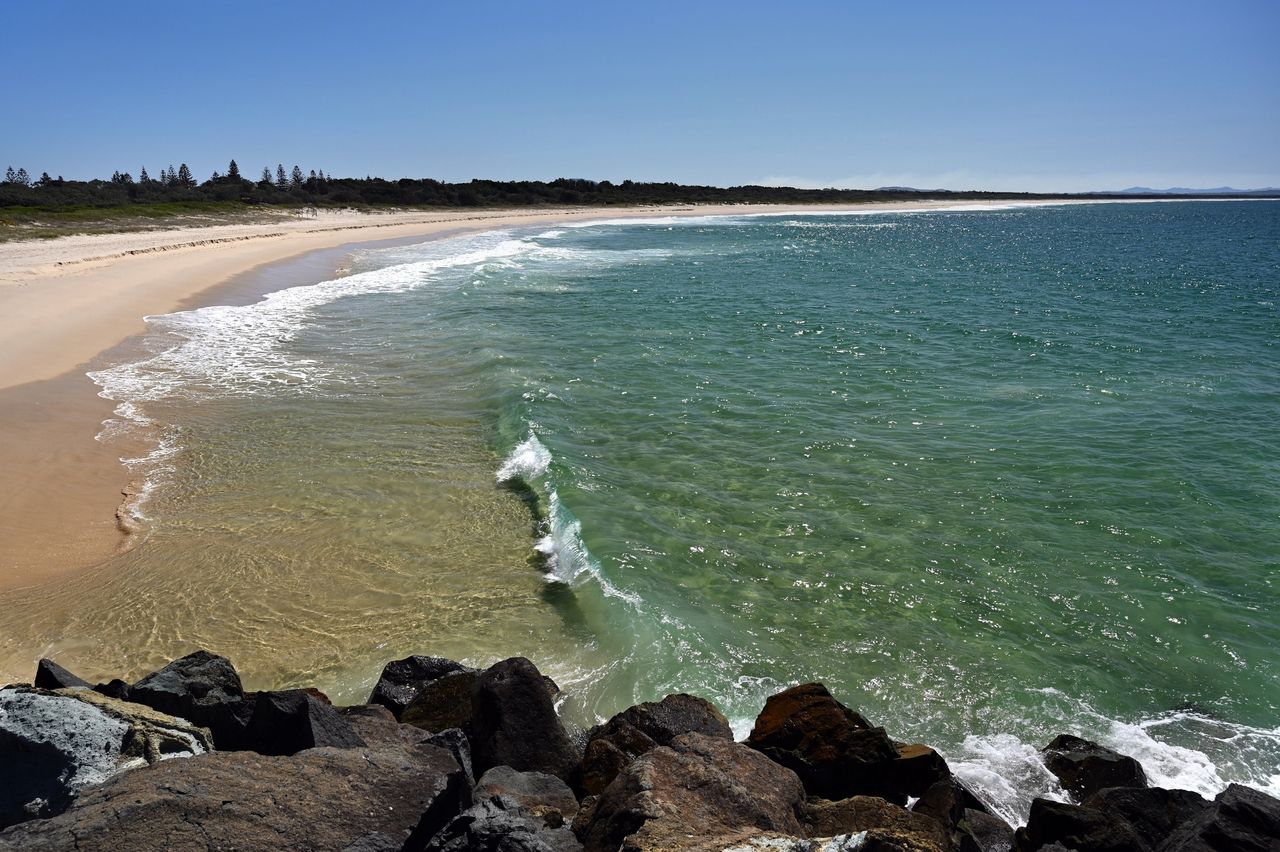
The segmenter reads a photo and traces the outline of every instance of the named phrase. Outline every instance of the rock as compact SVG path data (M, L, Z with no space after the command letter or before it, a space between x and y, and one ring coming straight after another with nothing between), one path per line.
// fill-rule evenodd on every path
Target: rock
M511 798L504 796L487 796L452 820L444 829L435 836L427 847L430 852L546 852L581 852L582 846L567 826L562 824L553 826L523 809Z
M1010 852L1014 842L1014 829L1002 819L985 811L966 808L952 835L953 847L962 852Z
M571 823L578 811L578 800L566 784L557 777L539 772L520 772L506 766L490 768L476 784L473 793L474 800L480 801L501 795L512 800L523 810L553 827Z
M908 794L899 788L897 778L886 769L900 757L896 745L881 728L872 727L866 719L837 701L821 683L810 683L791 688L768 699L746 744L797 773L809 794L837 801L859 795L877 796L904 805Z
M945 781L951 778L951 773L944 759L932 748L923 744L894 743L898 758L884 766L884 783L888 790L911 797L919 797L936 783Z
M401 722L432 732L453 728L468 729L473 714L472 695L479 673L468 669L451 672L425 684L413 700L400 715Z
M614 852L625 840L627 849L687 848L691 838L711 838L747 829L772 831L794 836L803 833L797 815L804 800L804 789L796 775L753 749L724 738L692 733L675 737L669 746L658 746L630 763L598 797L581 807L573 829L588 850Z
M451 728L429 735L425 741L429 743L449 750L462 768L466 779L468 789L474 786L475 781L470 743L464 732L457 728Z
M733 740L733 733L725 716L711 703L701 698L686 694L670 694L658 702L645 702L627 709L616 715L613 719L626 722L652 739L660 745L669 745L674 738L690 732Z
M812 799L803 806L803 820L808 834L812 836L846 835L866 832L866 848L926 852L947 852L950 848L950 831L936 820L923 814L913 812L879 798L858 796L839 801Z
M460 811L461 773L449 753L431 746L397 746L372 749L316 748L285 757L262 756L252 752L215 752L184 761L167 761L120 776L81 795L74 806L53 819L28 822L0 834L0 852L38 852L73 849L89 852L116 850L204 849L383 849L377 834L393 840L397 849L419 850Z
M1174 829L1160 848L1161 852L1280 852L1280 801L1259 791L1232 783L1212 803Z
M52 690L64 688L87 688L91 685L86 681L76 676L48 658L41 658L38 663L34 683L35 687Z
M994 815L958 778L950 777L930 785L911 808L912 812L930 817L950 832L952 847L963 852L1008 852L1013 846L1013 828L1002 819Z
M476 671L460 663L443 658L416 655L387 663L370 696L368 703L385 705L399 720L404 710L413 700L426 684L452 672L461 671Z
M128 696L130 685L120 679L116 678L106 683L102 683L95 685L92 689L97 692L112 698L126 701L130 700Z
M290 755L302 750L316 747L357 748L365 746L365 742L353 729L350 722L328 704L321 701L304 689L256 693L251 719L244 732L243 746L264 755Z
M1081 852L1152 852L1150 848L1125 820L1114 814L1091 808L1037 798L1033 800L1027 825L1015 831L1014 848L1020 852L1032 852L1056 843L1070 850Z
M146 705L165 713L183 718L210 729L218 750L243 748L244 732L253 712L253 703L246 700L239 677L229 660L202 650L174 661L158 671L148 675L128 689L128 700Z
M661 702L646 702L623 711L592 731L586 744L582 775L582 787L587 794L599 794L631 760L659 745L668 745L676 736L693 732L730 739L734 737L726 719L714 705L700 698L684 694L667 695Z
M931 784L910 809L914 812L921 813L934 819L942 825L953 829L964 816L965 811L971 809L990 814L990 810L958 779L951 777Z
M427 733L415 728L398 723L388 709L381 705L358 705L350 707L335 708L356 735L369 747L405 745L417 745L428 741Z
M1152 849L1157 848L1181 824L1196 817L1212 805L1195 792L1157 788L1117 787L1102 790L1088 797L1083 803L1085 807L1106 813L1125 822Z
M759 833L750 830L699 842L693 845L680 848L702 850L709 852L862 852L867 841L865 834L841 835L829 838L809 839L792 837L775 833Z
M80 792L127 770L168 759L204 753L213 747L208 732L183 721L141 706L124 703L82 688L55 692L36 688L0 689L0 828L37 817L44 818L61 813Z
M360 838L344 847L341 852L400 852L402 844L389 836L380 832L374 832Z
M572 787L578 780L580 758L555 711L552 696L543 677L528 659L512 658L495 664L479 676L473 692L474 712L471 733L472 756L475 770L482 774L493 766L506 765L518 770L544 772L562 779Z
M1069 735L1060 735L1052 740L1042 752L1042 758L1045 765L1059 780L1062 785L1078 802L1100 790L1113 787L1147 787L1147 780L1140 764L1134 759L1087 740Z

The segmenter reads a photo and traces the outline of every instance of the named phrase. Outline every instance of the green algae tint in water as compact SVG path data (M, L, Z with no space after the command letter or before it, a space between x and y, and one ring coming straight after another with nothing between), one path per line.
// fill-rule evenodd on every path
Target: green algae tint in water
M1012 819L1024 817L1031 796L1056 793L1034 750L1061 731L1091 736L1139 758L1154 782L1212 793L1234 780L1280 793L1280 596L1275 585L1280 564L1280 207L1269 203L1164 203L895 214L666 220L487 235L364 253L353 277L275 294L257 305L178 314L154 321L153 359L95 374L128 418L169 423L171 455L152 465L151 539L94 580L3 605L21 624L5 654L53 650L104 669L122 658L141 668L196 643L230 655L255 686L318 682L342 701L361 700L381 661L415 652L453 655L481 665L514 652L529 655L568 688L563 712L583 723L674 690L713 697L743 733L769 693L815 678L897 737L936 744L961 775ZM527 487L546 520L533 530Z
M597 632L629 641L628 686L643 698L678 689L708 690L739 719L748 721L768 693L797 680L818 679L892 732L939 744L993 792L992 767L1030 788L1045 784L1027 748L1067 729L1099 737L1141 757L1159 782L1210 789L1227 776L1278 789L1280 489L1280 315L1280 211L1271 204L1178 204L821 218L777 218L587 228L543 238L562 258L483 281L487 320L512 364L504 441L518 443L529 429L552 459L540 485L574 519L560 518L566 549L585 545L589 566L618 597L598 600ZM583 566L572 552L557 570L567 577Z

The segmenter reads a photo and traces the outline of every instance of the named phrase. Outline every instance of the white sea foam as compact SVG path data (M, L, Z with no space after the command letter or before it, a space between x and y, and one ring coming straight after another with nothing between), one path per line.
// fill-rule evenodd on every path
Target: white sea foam
M214 306L146 318L150 330L144 343L151 356L87 374L100 386L99 396L116 401L115 417L105 420L96 438L105 442L130 434L140 434L155 444L150 453L121 461L146 476L132 504L135 514L172 469L170 459L180 451L177 429L153 422L146 410L146 403L169 399L188 400L220 395L243 396L292 388L303 392L328 382L350 381L353 377L340 375L336 366L290 354L286 345L304 329L314 309L348 296L405 291L432 285L439 271L500 261L533 251L538 245L501 231L418 246L410 255L415 260L316 284L293 287L268 294L258 302L242 306Z
M1064 792L1039 759L1039 751L1054 733L1074 733L1138 760L1153 786L1193 791L1207 798L1213 798L1231 783L1241 783L1280 797L1280 728L1261 728L1223 721L1190 711L1176 711L1130 723L1104 716L1085 701L1070 698L1057 689L1038 690L1045 700L1040 710L1055 718L1050 724L1053 733L1040 733L1034 742L1010 733L966 737L961 747L945 754L951 769L1000 815L1014 824L1025 823L1033 797L1066 800ZM1039 724L1025 726L1045 731L1043 719Z
M156 352L151 357L88 374L101 388L101 397L136 403L161 399L199 397L209 393L242 395L294 386L306 386L340 378L332 366L291 355L284 346L301 332L315 308L348 296L402 292L431 284L432 273L452 267L474 266L532 251L537 244L500 233L450 243L426 259L274 292L255 303L242 306L214 306L146 318L153 336L147 343Z
M529 482L544 475L547 471L552 459L551 454L533 433L528 438L516 447L499 468L496 477L500 483L520 477Z
M1011 734L996 734L989 736L967 736L957 753L945 755L952 772L1001 817L1015 826L1025 824L1032 798L1041 798L1062 801L1068 800L1054 775L1044 766L1036 746L1023 741Z

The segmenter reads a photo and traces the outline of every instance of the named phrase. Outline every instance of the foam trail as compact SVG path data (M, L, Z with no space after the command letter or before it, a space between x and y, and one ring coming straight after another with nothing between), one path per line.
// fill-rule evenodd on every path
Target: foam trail
M581 523L563 503L551 475L552 454L531 430L528 437L513 449L498 469L496 478L499 483L521 482L539 495L545 506L540 525L541 534L534 546L535 551L542 555L546 569L545 579L549 582L571 585L583 577L593 577L607 596L623 599L636 606L642 603L637 596L618 589L606 580L583 540Z

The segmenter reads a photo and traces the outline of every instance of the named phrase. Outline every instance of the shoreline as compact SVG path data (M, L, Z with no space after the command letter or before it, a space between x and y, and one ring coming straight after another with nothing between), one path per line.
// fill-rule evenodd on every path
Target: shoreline
M5 366L0 382L0 468L9 472L7 488L0 490L0 534L8 544L0 566L0 593L32 587L99 567L135 544L127 512L134 487L114 445L110 450L95 438L114 407L85 375L87 371L123 359L147 330L145 317L218 304L252 302L277 289L315 283L343 273L344 257L371 244L432 240L505 228L668 217L857 214L1145 202L1090 200L992 203L954 200L822 205L726 205L459 212L365 213L341 211L258 224L231 224L0 243L0 363ZM323 257L318 266L307 257Z
M96 439L104 420L112 416L115 403L102 398L85 372L122 358L147 330L145 317L216 304L252 302L272 291L340 275L351 252L373 244L437 239L504 228L625 219L689 216L911 211L987 205L983 202L901 202L871 205L725 205L603 209L375 214L340 212L263 224L239 224L0 243L0 413L0 470L6 470L7 487L0 490L0 535L8 544L0 566L0 594L91 571L131 548L138 540L128 521L128 508L135 487L114 443L110 448Z

